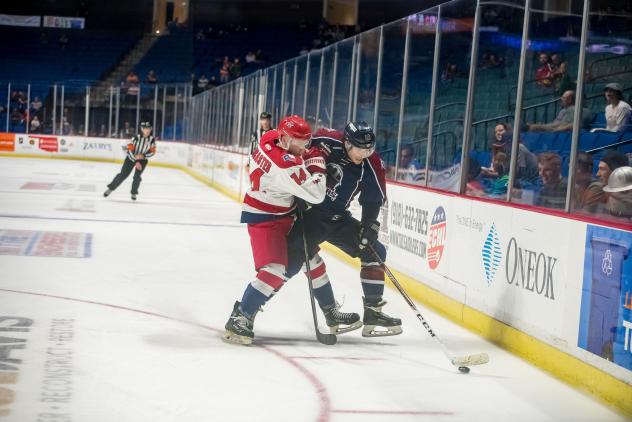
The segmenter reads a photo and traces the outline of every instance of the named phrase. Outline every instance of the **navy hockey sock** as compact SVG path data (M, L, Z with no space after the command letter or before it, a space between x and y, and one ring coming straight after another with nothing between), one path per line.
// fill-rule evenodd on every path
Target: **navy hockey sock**
M314 289L314 295L318 302L321 307L326 307L334 305L335 301L333 291L331 285L328 281L326 284L318 288Z
M250 318L266 303L269 298L249 284L246 289L242 298L240 306L240 310Z

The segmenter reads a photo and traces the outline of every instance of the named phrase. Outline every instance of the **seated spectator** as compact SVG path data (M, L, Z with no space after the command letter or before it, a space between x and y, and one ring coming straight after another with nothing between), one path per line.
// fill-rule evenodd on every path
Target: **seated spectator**
M521 141L518 146L517 166L516 177L516 182L520 181L521 184L532 184L537 183L538 177L538 159ZM492 145L492 153L495 158L496 152L503 152L509 156L511 155L513 133L507 131L502 134L500 141ZM494 168L494 172L490 172L490 177L499 177L500 173Z
M253 63L256 61L256 57L254 53L251 51L250 51L246 54L245 58L245 62L248 64Z
M568 90L574 90L574 85L568 73L568 63L562 59L562 56L558 53L554 53L556 54L551 55L551 62L553 69L553 83L556 93L562 93Z
M536 71L534 80L535 79L538 85L542 87L552 87L554 80L554 67L547 53L540 53L539 56L540 67Z
M420 183L424 180L425 175L424 166L415 157L414 149L411 144L406 144L401 147L399 155L399 162L397 172L397 180L405 182Z
M568 90L561 96L560 101L562 107L555 119L552 122L544 124L540 123L526 125L529 131L557 132L558 131L571 131L572 129L575 110L575 95L574 91ZM581 123L583 128L591 124L593 116L592 113L588 108L583 108Z
M200 78L198 80L197 87L199 91L203 91L207 89L208 87L209 81L207 77L203 74L202 74Z
M150 84L156 84L157 82L157 78L156 74L154 70L150 70L146 78L145 83Z
M509 171L510 167L509 154L499 151L494 155L493 162L493 166L496 171L498 176L492 185L489 192L490 196L501 196L506 195L509 178Z
M18 124L23 124L25 120L25 113L23 113L20 109L16 108L13 108L10 114L10 119L11 123L15 125Z
M612 172L616 169L623 166L628 166L629 164L628 160L626 156L616 151L612 150L606 153L600 160L598 166L597 176L604 187L608 184L609 178Z
M499 67L505 64L503 59L498 57L493 53L488 52L483 54L480 67L483 69L490 69Z
M136 74L132 71L130 71L127 76L126 78L126 82L128 85L137 84L140 82L137 74Z
M128 121L125 121L123 127L120 132L119 138L130 139L135 135L135 132Z
M16 100L18 109L22 111L26 111L27 109L27 104L28 106L26 94L22 91L18 91L17 93Z
M31 121L30 124L30 132L35 133L39 133L41 130L41 124L39 120L37 115L35 115Z
M562 176L561 171L561 158L557 153L545 152L538 155L538 169L542 187L536 201L536 205L549 208L560 209L564 209L566 201L567 179Z
M61 131L62 129L62 135L72 135L73 133L73 129L71 124L68 119L67 114L64 114L63 120L62 122L62 126Z
M481 183L478 179L481 172L481 167L479 161L474 158L469 157L468 172L468 181L466 185L466 194L471 196L475 196L479 197L485 195L484 189Z
M614 170L610 176L608 184L603 189L608 195L605 210L610 215L632 223L632 167L628 166L622 166Z
M491 145L500 143L502 136L505 132L511 132L512 129L511 126L506 123L498 123L495 127L492 136ZM492 161L488 167L481 167L480 170L482 176L489 177L497 177L497 174L494 170L493 165L493 161L494 155L492 150L491 157Z
M38 112L41 108L43 104L42 103L42 102L38 96L35 96L32 102L31 103L31 108L34 112Z
M241 76L242 66L239 58L235 58L229 70L231 78L235 79Z
M107 129L105 124L101 124L100 128L97 134L98 137L106 137L107 135Z
M220 70L220 81L223 83L228 82L228 81L230 77L230 65L224 64L223 64L221 69Z
M590 213L594 213L598 211L599 207L605 202L606 196L603 191L603 186L601 182L593 179L593 170L594 164L592 155L585 152L579 152L577 158L574 183L575 183L572 199L572 208L576 211L582 211Z
M632 109L629 104L623 101L623 89L620 83L610 83L605 86L604 93L607 103L605 110L606 126L605 130L613 132L623 132L630 129L632 117L631 116ZM594 131L600 129L592 129Z
M444 81L448 82L453 81L456 77L460 76L460 72L459 72L456 64L448 63L442 73L441 78Z

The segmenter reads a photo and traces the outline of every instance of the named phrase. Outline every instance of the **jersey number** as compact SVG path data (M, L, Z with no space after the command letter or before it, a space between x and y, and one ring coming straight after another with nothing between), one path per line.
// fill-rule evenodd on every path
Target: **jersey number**
M299 170L299 174L293 173L291 174L291 178L299 185L303 184L307 178L307 176L304 170L302 168L300 169Z
M255 170L250 173L250 175L251 187L252 191L258 191L260 187L260 180L264 173L264 171L260 168L256 168Z

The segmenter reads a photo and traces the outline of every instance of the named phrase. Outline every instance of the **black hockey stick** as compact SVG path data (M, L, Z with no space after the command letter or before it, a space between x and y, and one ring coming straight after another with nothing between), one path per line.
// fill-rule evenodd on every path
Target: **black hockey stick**
M369 249L377 261L383 269L407 303L413 310L420 321L431 337L437 341L445 354L453 365L459 367L465 367L484 364L489 362L489 356L485 353L474 354L472 355L456 356L450 352L442 341L438 337L417 308L415 304L380 257L376 252L372 245L368 245Z
M316 307L315 302L314 291L312 283L311 270L309 260L309 254L307 244L305 229L305 221L303 215L303 211L299 205L298 208L298 214L302 229L302 236L304 249L306 272L308 283L312 313L316 336L317 340L321 343L327 345L333 345L337 343L337 337L333 334L323 333L319 331Z

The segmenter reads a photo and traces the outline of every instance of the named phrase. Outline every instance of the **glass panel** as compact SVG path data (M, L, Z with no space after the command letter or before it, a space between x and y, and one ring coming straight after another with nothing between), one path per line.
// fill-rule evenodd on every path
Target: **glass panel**
M53 90L48 84L34 83L30 85L30 91L28 96L30 102L28 107L29 133L52 133ZM0 106L2 111L6 110L7 99L6 98L7 92L6 87L3 92L0 92ZM0 128L5 129L7 115L0 112Z
M574 115L575 82L577 73L579 46L577 35L581 32L581 15L584 1L578 0L568 1L564 7L544 0L533 0L529 28L529 46L526 57L523 110L521 133L512 201L557 209L564 209L566 200L567 181L570 152L572 123ZM511 155L507 151L511 143L501 142L493 158Z
M383 27L383 55L377 125L375 129L377 141L376 149L380 152L387 167L387 174L390 178L394 177L400 109L406 30L406 18Z
M632 98L632 15L620 11L620 2L612 0L591 0L585 67L586 76L583 95L585 99L582 120L588 120L584 114L588 113L592 120L586 129L580 133L571 207L572 212L591 215L610 220L630 223L632 216L632 189L622 190L618 192L604 192L604 187L619 188L632 185L630 179L622 176L625 171L619 167L631 165L632 151L632 118L629 111Z
M410 31L408 77L404 110L402 141L397 179L401 181L416 184L425 184L425 170L427 150L427 143L431 88L436 26L438 9L433 9L429 11L412 15L408 18L410 22Z
M351 72L355 39L348 39L337 44L338 54L336 81L336 85L334 95L334 99L332 127L339 130L345 127L348 120L349 96L351 88L353 90Z
M297 114L302 115L304 111L305 88L306 78L306 72L307 56L302 56L296 60L297 67L296 74L296 88L292 112L292 114ZM278 122L278 117L273 115L273 119Z
M321 63L321 52L312 52L309 54L310 58L310 66L308 79L307 98L305 117L308 121L312 122L315 121L319 82L319 78Z
M333 79L335 47L329 47L324 52L323 74L320 92L320 102L318 111L316 124L311 127L315 131L318 127L328 127L331 117L331 99Z
M495 169L492 155L499 147L503 133L511 133L514 119L516 87L518 80L524 13L524 0L517 0L513 2L481 4L481 21L480 26L484 29L480 33L473 105L472 131L469 156L469 171L466 191L467 195L492 197L502 200L506 200L508 174L509 168L503 165L506 154L499 156L498 168Z
M457 192L459 188L461 149L468 79L475 8L476 2L461 0L442 5L441 44L439 59L439 69L434 116L432 155L430 159L430 174L428 185L437 188Z
M367 122L369 125L373 125L373 118L375 110L375 93L377 78L377 70L379 49L380 29L376 29L360 34L361 47L360 52L360 63L358 71L359 79L359 84L357 96L356 115L355 120Z
M279 115L286 116L291 114L292 106L292 101L294 77L294 61L287 61L285 69L286 72L284 84L285 83L284 97Z
M9 128L11 109L11 85L8 83L0 83L0 131L9 132Z
M276 79L274 95L274 108L272 112L273 115L278 116L278 120L285 116L283 116L281 111L282 107L282 100L283 78L283 64L281 64L276 66L276 73L275 77Z

